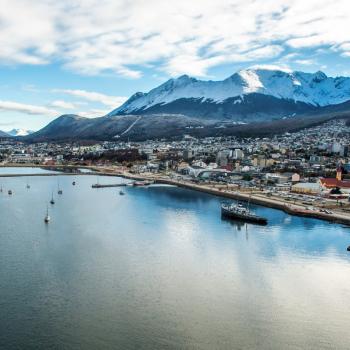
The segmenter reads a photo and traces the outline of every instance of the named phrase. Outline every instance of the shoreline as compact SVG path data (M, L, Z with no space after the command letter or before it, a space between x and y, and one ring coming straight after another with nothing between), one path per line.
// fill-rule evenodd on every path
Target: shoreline
M220 189L204 185L200 185L183 181L177 181L172 179L159 176L150 175L150 176L132 174L128 172L115 169L105 168L97 168L93 166L88 167L76 166L54 166L57 168L76 169L81 168L90 169L92 173L75 173L63 172L43 174L0 174L0 177L14 177L37 176L78 176L82 175L97 176L105 176L126 178L131 180L152 181L159 184L166 184L214 195L220 197L235 200L249 201L255 204L262 206L281 210L290 215L319 219L333 223L343 224L350 227L350 214L337 212L329 214L314 210L307 210L304 205L293 204L267 197L261 194L251 193L246 193L235 191L230 191L226 189ZM0 168L7 168L11 167L24 168L54 168L53 166L27 165L23 166L1 165Z

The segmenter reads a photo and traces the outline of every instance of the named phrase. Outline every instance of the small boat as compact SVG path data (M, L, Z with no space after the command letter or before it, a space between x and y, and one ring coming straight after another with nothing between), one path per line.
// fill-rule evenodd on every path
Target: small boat
M29 189L30 189L30 186L28 182L27 181L26 188Z
M0 193L4 192L3 191L2 185L0 188Z
M76 184L75 180L74 182L73 180L72 185L75 186Z
M125 193L121 190L120 192L119 190L119 195L125 195Z
M12 195L13 194L12 190L8 190L8 195Z
M350 252L350 246L348 246L347 249L348 252Z
M60 185L58 180L58 192L56 192L60 195L64 194L62 193L64 192L60 189Z
M241 204L222 204L221 207L221 212L222 216L231 219L249 222L264 225L268 224L267 223L267 219L263 217L258 216L249 210L249 208L245 207Z
M50 204L52 205L56 204L55 203L53 195L53 191L52 193L52 197L50 201Z
M47 224L49 223L51 219L49 215L48 208L47 206L46 216L45 214L44 222Z

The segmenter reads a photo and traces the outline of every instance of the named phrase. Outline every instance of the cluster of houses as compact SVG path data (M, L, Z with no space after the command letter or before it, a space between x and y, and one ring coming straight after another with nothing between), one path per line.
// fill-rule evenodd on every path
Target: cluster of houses
M172 176L177 176L192 181L211 181L247 187L272 188L276 191L283 190L304 193L317 194L337 189L342 193L349 193L350 183L346 180L350 172L350 128L341 120L334 120L327 123L291 134L287 133L269 138L249 138L241 139L230 137L196 139L187 135L180 140L153 140L142 142L49 143L27 144L9 140L0 143L0 163L29 163L54 165L59 164L102 165L118 165L116 159L128 166L130 171L137 173L148 172L158 172ZM129 154L133 155L132 159L127 158Z

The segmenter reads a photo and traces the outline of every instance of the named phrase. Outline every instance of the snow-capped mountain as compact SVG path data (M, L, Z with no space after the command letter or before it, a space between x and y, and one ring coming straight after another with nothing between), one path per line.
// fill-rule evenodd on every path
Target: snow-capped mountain
M146 93L139 92L135 94L121 106L108 114L110 116L132 114L165 113L169 112L174 113L187 114L186 109L190 110L190 115L195 115L197 110L197 116L213 116L223 109L225 117L233 117L237 115L265 112L266 103L271 114L281 113L282 118L285 109L285 114L294 113L293 109L300 112L312 110L318 107L339 104L350 100L350 77L327 77L321 70L315 73L293 72L257 68L242 70L222 81L203 81L184 75L176 79L171 79L158 87ZM250 106L248 111L239 104L256 104L256 106ZM206 113L205 109L211 109L212 113ZM277 110L271 103L279 106ZM266 100L263 96L271 98ZM281 102L285 106L280 106Z
M25 136L29 135L33 133L33 131L29 130L22 129L16 128L18 129L13 129L7 132L10 136L16 137L21 136Z
M273 134L296 130L327 121L333 118L348 118L350 114L350 78L342 77L335 78L327 77L323 72L309 73L262 69L248 69L241 71L222 81L202 81L185 75L176 79L172 79L147 93L136 93L120 107L103 117L97 118L85 118L74 115L63 115L32 135L26 136L28 140L86 139L99 140L131 139L136 140L144 140L158 138L179 138L188 133L197 137L234 135L245 136Z

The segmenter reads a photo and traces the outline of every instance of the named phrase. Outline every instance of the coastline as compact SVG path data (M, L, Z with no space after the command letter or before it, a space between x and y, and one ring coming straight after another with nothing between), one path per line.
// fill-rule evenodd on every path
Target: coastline
M155 181L153 183L166 184L198 191L225 198L236 200L249 201L255 204L284 211L285 212L291 215L313 218L322 220L334 223L343 224L350 227L350 214L337 212L335 213L329 214L318 211L306 210L304 205L292 204L274 199L254 193L246 193L221 189L204 185L200 185L184 181L180 181L158 176L146 176L136 175L126 172L112 172L114 173L108 172L98 172L102 175L123 177L132 180L141 180Z
M91 173L77 173L63 172L43 174L0 174L0 177L13 177L36 176L78 176L82 175L97 176L103 176L120 177L132 180L150 181L161 184L166 184L189 189L210 194L224 198L235 200L249 201L255 204L280 210L292 215L313 218L335 223L342 224L350 227L350 213L339 212L334 212L330 214L314 210L308 210L302 205L289 203L283 200L279 200L272 198L268 198L262 194L252 193L247 193L212 187L205 185L199 185L191 182L183 181L179 181L162 176L133 174L126 171L122 171L117 168L110 168L90 166L74 166L72 165L64 166L20 165L15 166L9 165L5 166L1 165L0 168L6 168L10 167L19 168L50 168L75 169L82 168L91 170Z

